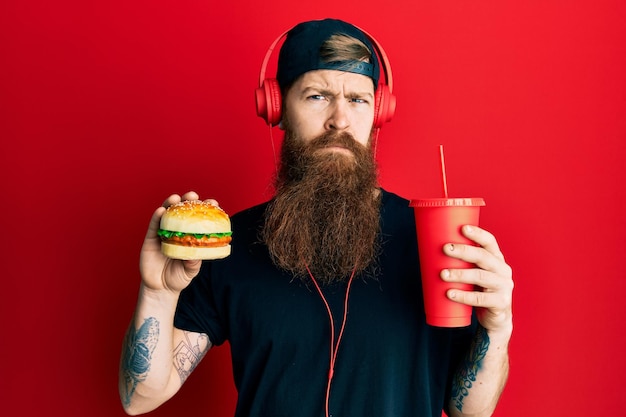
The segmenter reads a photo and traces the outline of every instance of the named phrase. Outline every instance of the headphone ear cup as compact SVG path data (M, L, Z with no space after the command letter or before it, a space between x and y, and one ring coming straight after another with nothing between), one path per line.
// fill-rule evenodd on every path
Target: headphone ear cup
M375 96L374 122L373 125L374 128L380 128L385 123L391 121L392 118L395 112L396 102L396 97L389 91L389 87L384 84L379 84Z
M278 124L281 120L282 102L280 87L276 79L265 79L262 85L255 90L257 115L265 120L267 124L274 126Z

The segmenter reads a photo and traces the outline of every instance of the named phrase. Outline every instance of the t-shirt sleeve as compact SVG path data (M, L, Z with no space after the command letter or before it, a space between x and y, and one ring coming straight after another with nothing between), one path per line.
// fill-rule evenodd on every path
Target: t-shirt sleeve
M220 345L224 343L227 337L224 327L219 317L218 311L211 287L211 274L212 266L211 262L204 261L202 265L200 272L181 293L178 302L174 319L174 326L180 329L194 332L207 334L212 345Z

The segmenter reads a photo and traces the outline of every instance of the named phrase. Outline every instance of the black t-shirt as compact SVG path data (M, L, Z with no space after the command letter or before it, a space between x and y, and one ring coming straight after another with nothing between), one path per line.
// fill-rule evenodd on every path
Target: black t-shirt
M234 379L238 391L236 417L323 417L330 358L330 320L324 303L313 285L307 285L276 268L271 262L267 249L259 240L258 235L266 205L262 204L232 216L233 238L231 255L225 259L203 263L200 273L181 294L175 318L176 328L207 334L214 345L230 342ZM425 323L413 211L406 200L383 190L381 213L382 252L378 260L377 279L355 276L349 295L349 311L334 370L330 398L330 415L345 417L375 416L380 417L440 417L448 397L451 374L468 348L475 331L475 322L468 328L444 329L429 326ZM332 310L337 337L343 317L343 306L346 288L345 284L321 288Z

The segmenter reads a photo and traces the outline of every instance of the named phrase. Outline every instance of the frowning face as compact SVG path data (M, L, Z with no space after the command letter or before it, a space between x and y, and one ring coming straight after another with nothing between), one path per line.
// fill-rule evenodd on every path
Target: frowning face
M309 141L331 131L339 133L347 132L359 143L366 146L370 138L374 117L374 86L371 78L363 75L334 70L315 70L303 74L289 89L285 97L285 117L289 122L289 126L296 136L304 140ZM328 147L326 151L351 153L343 147Z

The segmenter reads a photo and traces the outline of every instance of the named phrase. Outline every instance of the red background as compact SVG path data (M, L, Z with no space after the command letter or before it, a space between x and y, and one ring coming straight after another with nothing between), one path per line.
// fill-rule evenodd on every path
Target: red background
M450 195L485 197L481 225L495 233L515 273L515 331L511 346L511 378L495 416L623 416L623 376L626 370L624 249L626 98L626 7L622 1L404 1L382 4L372 1L259 2L159 1L8 1L0 5L0 135L2 142L0 173L3 222L1 307L3 364L0 392L3 415L123 416L117 393L117 367L121 341L134 306L138 285L138 252L151 213L168 194L194 189L204 197L216 197L230 213L266 199L274 162L267 127L255 114L253 98L262 57L276 36L300 20L330 16L347 19L373 33L391 58L398 106L394 120L382 129L378 152L383 185L407 197L440 195L437 146L445 144ZM175 398L151 415L231 415L235 398L227 348L214 349Z

